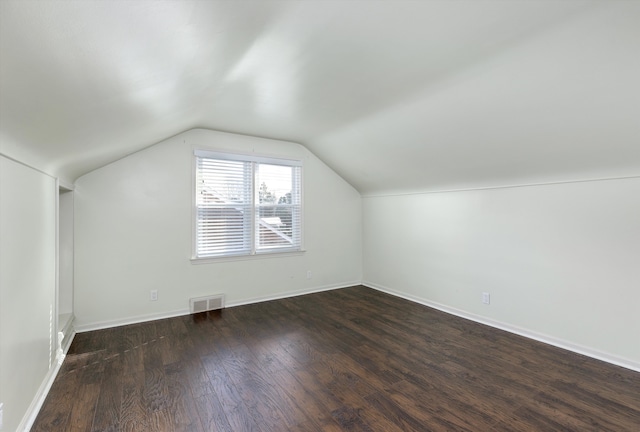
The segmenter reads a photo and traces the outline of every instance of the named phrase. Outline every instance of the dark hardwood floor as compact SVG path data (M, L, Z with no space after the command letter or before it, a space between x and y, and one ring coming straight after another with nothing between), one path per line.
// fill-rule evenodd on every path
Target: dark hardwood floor
M475 431L640 431L640 373L621 368L475 323L363 287L350 288L228 309L214 313L195 315L78 334L31 431Z

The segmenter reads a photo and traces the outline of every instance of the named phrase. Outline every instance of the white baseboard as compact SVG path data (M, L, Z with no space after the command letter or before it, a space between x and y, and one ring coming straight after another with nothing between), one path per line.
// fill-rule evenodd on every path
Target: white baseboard
M320 292L327 291L361 285L361 281L354 281L352 282L326 285L312 288L290 291L273 295L257 297L233 302L227 304L226 307L232 307L258 303L286 298L294 297L309 294Z
M79 333L116 327L126 325L134 324L151 321L181 316L190 314L188 308L178 310L154 314L149 314L113 320L104 321L79 325L76 327L76 331Z
M65 336L62 345L63 352L66 354L67 353L76 334L76 330L72 327L66 331L65 332Z
M126 318L79 325L75 328L78 333L115 327L175 317L179 316L190 315L189 308L167 312L137 316ZM305 289L289 291L273 295L257 297L236 301L230 302L225 305L226 308L232 307L297 296L347 287L361 284L361 281L353 281L355 282L327 285Z
M425 299L410 295L391 289L369 281L362 281L362 285L398 297L417 303L466 319L525 337L583 355L632 370L640 372L640 362L635 361L622 357L587 347L558 338L515 326L502 322L493 320L458 309Z
M62 365L58 361L54 361L54 365L50 368L38 390L16 430L18 432L26 432L30 431L47 396ZM68 341L63 346L63 351L66 354L76 333L71 326L69 337L64 339Z
M61 330L65 336L62 342L62 348L64 353L67 352L74 337L76 332L74 326L75 317L72 314L69 319L66 323Z

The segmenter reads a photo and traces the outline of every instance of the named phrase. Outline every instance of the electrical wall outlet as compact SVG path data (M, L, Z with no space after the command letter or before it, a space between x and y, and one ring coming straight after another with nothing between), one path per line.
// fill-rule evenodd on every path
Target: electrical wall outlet
M311 270L308 270L306 276L307 279L312 279L312 274Z
M482 295L482 303L487 305L490 304L490 294L486 292L483 292Z
M157 301L158 299L158 290L151 290L150 293L150 300L153 301Z

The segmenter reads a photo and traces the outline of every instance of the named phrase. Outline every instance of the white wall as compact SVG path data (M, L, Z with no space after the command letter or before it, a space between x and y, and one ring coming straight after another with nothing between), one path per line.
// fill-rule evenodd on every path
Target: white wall
M59 284L58 307L58 314L73 314L73 268L74 258L73 243L74 219L73 214L74 208L72 191L63 191L61 190L59 194Z
M475 319L496 325L640 370L640 200L640 178L485 190L363 198L363 279L367 285L391 291ZM481 292L491 293L491 304L487 306L481 303Z
M4 403L4 431L16 430L45 381L50 370L52 357L55 353L55 345L50 342L55 324L55 207L57 190L55 179L4 157L0 155L0 402Z
M75 191L75 305L76 327L80 330L187 312L189 297L225 292L228 305L325 288L347 286L361 281L361 199L359 193L303 147L297 144L199 129L185 132L77 179ZM304 163L304 233L305 253L292 256L195 264L190 263L192 243L192 156L194 148L206 148L302 159ZM158 289L158 301L150 302L150 289ZM312 270L313 278L307 281L306 270Z

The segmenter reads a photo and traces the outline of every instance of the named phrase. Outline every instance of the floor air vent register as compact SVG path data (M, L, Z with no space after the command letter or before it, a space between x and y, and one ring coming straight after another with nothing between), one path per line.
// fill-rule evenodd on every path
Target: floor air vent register
M199 313L209 311L216 310L224 308L224 295L220 294L216 295L194 298L190 298L190 313Z

